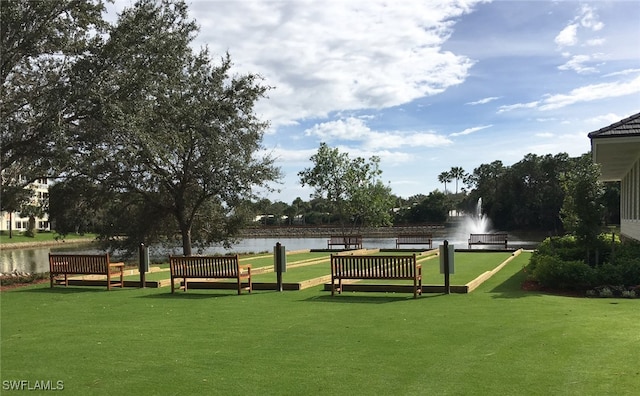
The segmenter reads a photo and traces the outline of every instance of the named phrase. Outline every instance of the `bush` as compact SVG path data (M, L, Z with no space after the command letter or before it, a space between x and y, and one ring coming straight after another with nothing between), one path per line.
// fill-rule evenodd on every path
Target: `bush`
M580 260L566 261L556 256L538 255L537 262L532 276L543 286L555 289L576 290L585 290L591 288L594 282L595 274L594 269Z
M595 278L594 280L596 285L621 285L625 283L624 278L621 271L621 268L610 263L606 263L595 268Z
M589 247L590 252L599 251L600 265L589 266L585 261L586 257L585 248L572 236L554 237L548 238L542 242L532 256L527 269L533 279L548 287L563 289L581 290L595 286L615 285L628 286L640 286L640 243L632 241L622 243L616 238L612 241L611 234L602 234L595 243ZM613 293L617 296L621 293Z

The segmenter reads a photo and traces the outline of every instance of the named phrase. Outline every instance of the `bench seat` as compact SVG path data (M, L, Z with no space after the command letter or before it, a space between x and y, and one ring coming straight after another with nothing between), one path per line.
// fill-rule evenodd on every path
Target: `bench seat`
M427 245L431 250L432 246L432 234L399 234L396 239L396 250L402 245Z
M230 256L170 256L171 292L174 293L175 289L175 279L183 279L184 286L179 287L187 291L187 279L191 278L210 279L235 279L237 283L237 291L239 295L244 288L251 294L252 289L251 270L251 265L240 266L238 255Z
M107 278L107 290L111 290L111 286L124 286L124 262L118 262L114 263L110 262L109 254L91 255L63 254L59 254L49 253L50 287L53 289L55 278L59 276L64 276L64 284L68 287L68 275L105 275ZM119 276L119 282L112 284L111 278L114 274Z
M362 249L363 245L363 239L361 235L338 235L336 236L330 236L327 242L327 249L331 249L332 246L342 246L346 249L350 249L352 246L356 249Z
M468 245L470 249L474 245L503 245L506 250L508 246L508 237L507 233L487 233L485 234L470 234L468 241Z
M331 254L331 296L335 295L336 290L340 294L342 293L342 280L362 280L366 279L385 280L409 280L413 281L413 290L414 298L422 294L422 276L421 265L416 263L416 255L392 256L359 256L353 255L349 256L337 255Z

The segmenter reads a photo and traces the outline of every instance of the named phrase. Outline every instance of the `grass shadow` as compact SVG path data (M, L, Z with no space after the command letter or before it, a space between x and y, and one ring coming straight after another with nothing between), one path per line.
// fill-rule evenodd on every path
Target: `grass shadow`
M419 299L431 298L439 296L440 294L432 295L434 294L424 294L415 299L414 299L412 294L406 295L393 294L393 295L385 294L387 295L366 295L364 291L357 294L353 293L344 293L340 295L330 296L332 295L322 295L310 297L300 301L311 302L336 303L342 304L344 303L367 304L380 304L404 301L421 300Z
M163 293L157 293L140 296L137 296L137 298L162 299L177 299L188 300L205 299L227 297L233 297L238 295L234 293L197 293L181 292L171 293L170 291Z
M113 292L119 290L127 290L122 288L113 288L109 291L103 286L84 287L73 286L69 287L59 286L52 288L48 287L29 287L19 288L9 292L14 293L36 293L59 294L71 294L93 292L93 293L104 292Z
M530 297L540 295L536 292L528 291L522 289L522 284L525 282L527 275L524 271L518 271L503 282L493 288L489 292L494 294L491 298L519 298Z

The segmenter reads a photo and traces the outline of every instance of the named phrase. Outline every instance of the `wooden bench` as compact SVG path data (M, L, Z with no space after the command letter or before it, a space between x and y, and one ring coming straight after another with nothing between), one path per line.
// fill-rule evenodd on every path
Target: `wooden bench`
M331 254L331 296L335 295L336 290L339 294L342 292L342 280L351 280L371 279L380 280L412 280L414 298L422 294L422 276L421 265L417 263L415 254L411 255L397 256L353 256L335 255Z
M238 254L232 256L170 256L171 292L174 293L175 287L174 280L182 278L184 285L180 287L187 291L187 278L215 278L236 279L238 295L242 289L247 289L250 294L252 290L251 269L251 265L239 266ZM243 287L243 279L247 285Z
M429 249L433 248L432 247L432 234L399 234L396 239L396 250L402 245L428 245Z
M339 245L340 246L344 246L345 249L350 249L352 245L355 249L362 249L362 236L358 235L342 235L338 236L330 236L327 242L327 247L329 250L333 246Z
M64 275L64 284L68 287L68 275L106 275L107 279L107 290L111 290L111 286L124 286L124 263L120 262L114 263L110 262L109 254L91 255L63 254L57 254L49 253L50 285L53 289L55 277ZM118 283L111 284L112 274L119 274L120 279Z
M469 249L473 245L503 245L506 250L508 243L508 238L507 233L493 233L491 234L471 234L468 241Z

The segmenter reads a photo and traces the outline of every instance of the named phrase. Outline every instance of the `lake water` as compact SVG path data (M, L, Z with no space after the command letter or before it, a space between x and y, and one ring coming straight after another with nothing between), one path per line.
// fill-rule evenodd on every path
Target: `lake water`
M0 251L0 273L9 273L13 271L24 273L41 273L48 272L48 253L100 254L104 252L87 245L77 245L70 247L51 247L16 249L4 249ZM280 242L289 251L312 249L327 249L327 237L318 238L248 238L244 239L230 249L225 249L219 246L209 247L202 254L247 253L272 252L276 243ZM381 238L368 238L363 238L363 248L395 248L395 237ZM162 248L152 248L150 252L151 262L167 262L170 254L181 254L181 248L170 249ZM536 242L513 240L509 237L509 246L531 248ZM467 239L461 240L450 239L449 243L462 248L467 248ZM442 239L433 239L433 246L435 247L443 243ZM138 262L136 257L125 262ZM115 262L119 260L116 254L112 256Z

